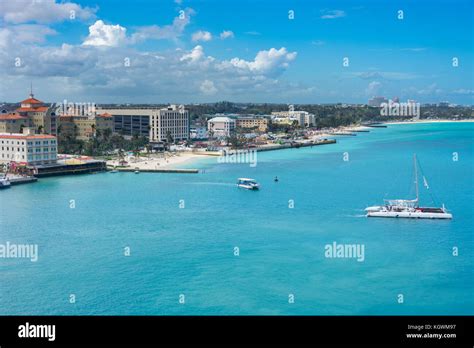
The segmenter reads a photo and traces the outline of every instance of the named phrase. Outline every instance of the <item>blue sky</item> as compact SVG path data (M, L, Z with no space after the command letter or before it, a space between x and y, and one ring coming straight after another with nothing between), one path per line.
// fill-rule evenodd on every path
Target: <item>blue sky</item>
M0 61L5 68L0 100L15 101L23 99L32 80L38 97L50 101L70 100L79 102L182 103L220 101L302 103L330 103L337 102L360 103L375 95L428 102L448 101L459 104L473 104L474 96L473 48L474 44L473 3L467 0L439 1L379 1L242 0L238 1L198 0L138 0L134 1L92 0L83 1L23 0L6 3L2 1L0 43ZM349 58L349 66L343 66L344 57ZM294 11L294 19L287 18L290 10ZM403 19L398 18L398 10L403 10ZM453 66L453 57L458 59L458 67ZM71 9L76 16L70 19Z

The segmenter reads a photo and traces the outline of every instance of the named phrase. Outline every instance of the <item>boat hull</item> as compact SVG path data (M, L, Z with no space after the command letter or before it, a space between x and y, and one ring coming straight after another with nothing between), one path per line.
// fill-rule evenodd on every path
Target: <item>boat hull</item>
M254 186L246 185L239 184L237 185L239 188L243 188L249 190L258 190L259 188L258 186Z
M395 218L402 218L425 219L452 219L452 214L448 213L441 213L419 212L380 212L370 211L367 213L367 217Z

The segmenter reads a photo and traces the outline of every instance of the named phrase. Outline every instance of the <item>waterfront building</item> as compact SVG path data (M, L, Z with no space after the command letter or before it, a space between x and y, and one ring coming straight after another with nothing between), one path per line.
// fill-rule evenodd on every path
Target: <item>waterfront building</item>
M189 112L181 106L171 105L170 106L154 111L151 116L150 135L150 142L167 142L169 137L174 141L185 140L189 139L190 127Z
M112 115L105 113L101 113L103 114L89 116L85 115L64 115L60 116L60 135L68 135L77 139L86 141L90 139L99 132L102 133L108 128L112 134L114 125Z
M29 121L27 117L21 116L17 113L13 113L5 114L0 114L0 133L21 133L23 128L29 126Z
M280 111L278 112L272 112L273 120L275 123L284 124L291 124L295 121L297 121L300 127L314 127L316 124L315 119L315 115L310 113L306 111Z
M236 126L237 128L248 129L257 129L261 132L266 132L268 129L268 118L267 118L263 116L252 116L248 115L250 116L238 116L236 120Z
M23 133L0 133L0 163L8 163L13 162L18 164L31 165L36 165L55 164L57 161L57 139L55 136L43 134L35 134L33 129L28 127L23 129Z
M21 116L28 118L28 126L33 127L36 133L41 134L48 134L57 135L57 116L54 111L54 107L43 102L35 98L33 92L31 91L28 99L21 101L20 107L16 109L16 113Z
M230 136L234 131L236 127L236 120L226 116L218 116L208 120L208 130L209 134L211 134L216 137L221 137Z
M174 140L184 140L189 139L190 133L189 111L181 107L174 105L168 107L159 109L150 107L110 107L98 109L102 112L112 115L113 121L114 132L122 135L126 137L139 136L143 136L156 143L167 141L169 135Z
M150 135L151 116L156 110L155 108L137 107L132 108L130 107L108 107L106 108L99 108L100 112L112 115L113 125L113 132L121 135L127 138L131 138L133 136L143 136L149 139Z

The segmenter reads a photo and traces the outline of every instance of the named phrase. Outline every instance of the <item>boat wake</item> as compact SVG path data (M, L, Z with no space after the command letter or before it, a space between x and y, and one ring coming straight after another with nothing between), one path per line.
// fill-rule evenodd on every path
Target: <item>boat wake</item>
M211 182L195 182L193 183L184 183L187 185L204 185L221 186L228 186L228 187L232 186L232 187L236 185L234 184L229 183Z

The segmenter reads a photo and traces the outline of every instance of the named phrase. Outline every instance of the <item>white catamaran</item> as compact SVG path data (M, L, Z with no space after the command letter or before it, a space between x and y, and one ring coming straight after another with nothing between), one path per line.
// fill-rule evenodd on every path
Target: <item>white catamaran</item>
M418 174L416 154L414 156L415 186L416 192L416 199L408 200L401 199L389 200L384 200L385 204L382 206L372 206L365 209L367 213L367 217L377 217L400 218L412 218L435 219L452 219L452 214L449 214L443 203L442 207L419 207L419 193ZM423 175L424 186L429 190L429 187L426 179Z

